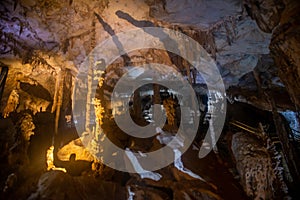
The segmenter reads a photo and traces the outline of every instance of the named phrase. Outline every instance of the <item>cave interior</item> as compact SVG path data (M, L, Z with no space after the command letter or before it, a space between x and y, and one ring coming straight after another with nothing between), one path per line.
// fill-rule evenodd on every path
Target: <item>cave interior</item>
M206 200L233 199L300 199L300 2L296 0L95 0L70 0L66 1L50 0L3 0L0 6L0 170L0 199L165 199L202 199Z

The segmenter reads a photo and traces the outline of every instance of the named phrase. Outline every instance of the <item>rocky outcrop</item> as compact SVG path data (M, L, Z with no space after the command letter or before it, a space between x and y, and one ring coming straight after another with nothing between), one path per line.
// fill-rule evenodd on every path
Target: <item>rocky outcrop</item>
M72 141L65 145L60 149L59 150L57 154L58 158L63 161L69 161L71 154L76 154L76 159L78 160L93 161L94 159L93 155L85 148L82 142L83 140L84 142L85 138L79 138L77 139Z
M263 146L261 142L254 137L246 133L236 133L232 139L232 151L236 161L237 165L237 169L241 177L241 182L248 196L252 197L254 199L271 199L273 194L272 187L272 183L275 177L274 173L271 167L271 159L267 151Z
M127 198L131 200L136 199L141 199L158 200L171 199L170 197L170 196L174 196L173 197L172 199L177 200L201 199L206 200L219 200L223 199L216 194L206 189L200 187L200 188L195 187L189 188L189 186L185 185L181 185L181 187L178 187L174 192L174 194L170 195L170 190L163 191L161 188L160 190L155 188L139 186L140 185L133 185L131 186L127 186L128 191L130 196Z
M5 107L3 111L3 116L4 118L9 117L10 112L20 112L26 110L30 110L34 115L38 112L45 112L49 106L50 102L44 99L36 97L36 96L28 94L29 93L25 92L21 89L14 89L16 90L12 90L8 99ZM43 91L40 91L42 95L48 93L43 93Z
M43 174L39 179L36 192L32 194L29 198L30 200L39 199L93 199L126 199L125 188L122 187L114 183L104 182L98 179L98 180L88 176L73 177L68 174L64 173L60 171L51 171Z
M300 108L300 61L299 57L300 53L300 22L300 16L299 12L300 8L300 2L291 0L286 3L286 7L283 13L280 21L280 25L275 29L270 46L271 52L275 60L277 66L279 70L279 75L284 84L287 88L291 99L299 110Z
M240 87L231 87L227 90L228 100L232 103L237 102L241 102L249 104L254 106L262 110L266 110L271 111L272 107L268 99L262 97L260 93L255 89L254 90L246 88ZM289 95L285 88L279 87L272 87L269 91L269 95L273 98L276 104L277 111L294 110L295 108L292 101L288 98L282 98L282 96L289 96Z
M243 187L248 196L254 199L273 199L280 198L280 192L278 188L279 187L277 182L279 173L275 169L272 161L272 157L269 151L265 146L261 138L249 133L244 133L240 132L233 135L231 148L236 162L236 167L240 175L240 180ZM278 196L273 196L277 193ZM278 167L278 165L275 166Z
M300 104L300 84L299 86L300 78L300 72L299 68L300 62L299 56L300 52L300 34L299 36L300 26L299 22L300 18L299 9L300 11L300 5L299 1L291 0L282 1L280 0L273 0L261 1L247 0L245 3L245 7L248 13L257 23L261 30L271 33L272 31L272 39L270 45L271 54L275 61L276 66L278 69L278 74L287 89L291 99L299 110Z
M245 0L244 3L246 9L249 15L250 16L257 21L258 25L263 32L271 33L274 28L279 24L281 14L284 8L284 4L282 0Z
M8 100L6 106L3 111L3 116L4 118L9 117L9 114L17 109L17 107L19 104L19 95L17 91L16 90L12 90L8 98Z

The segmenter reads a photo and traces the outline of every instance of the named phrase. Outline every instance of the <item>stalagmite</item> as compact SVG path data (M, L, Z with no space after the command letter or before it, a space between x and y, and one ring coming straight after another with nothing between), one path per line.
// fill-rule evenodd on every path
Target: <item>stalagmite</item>
M66 72L64 71L60 71L59 80L60 78L59 82L57 96L56 105L55 112L56 110L55 117L55 136L58 132L59 120L60 119L61 109L63 98L64 79L65 75Z
M54 170L56 170L66 172L66 169L64 168L60 168L55 166L54 163L54 146L51 146L47 149L46 158L47 171Z
M60 79L61 74L61 70L60 69L57 73L57 75L55 81L55 88L54 93L53 102L51 110L51 113L54 113L57 107L57 101L58 97L59 89L61 78Z

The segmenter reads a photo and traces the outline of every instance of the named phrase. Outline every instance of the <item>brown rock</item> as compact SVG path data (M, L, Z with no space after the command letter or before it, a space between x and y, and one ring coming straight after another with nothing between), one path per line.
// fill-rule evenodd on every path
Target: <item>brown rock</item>
M249 15L254 19L255 19L257 23L261 30L265 31L263 32L271 33L273 29L277 26L280 20L281 13L284 9L284 5L282 1L280 0L248 0L245 2L245 6Z
M299 22L300 18L299 9L300 11L300 5L299 1L295 1L291 0L287 4L281 18L280 25L275 29L272 40L270 46L271 52L275 60L276 65L279 69L279 75L281 79L287 88L289 94L294 104L299 108L300 106L300 56L300 26Z

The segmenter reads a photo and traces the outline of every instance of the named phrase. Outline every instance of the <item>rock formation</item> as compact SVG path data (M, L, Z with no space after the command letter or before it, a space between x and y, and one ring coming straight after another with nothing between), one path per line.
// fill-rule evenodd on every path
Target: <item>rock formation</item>
M76 0L62 1L4 0L0 6L0 125L0 165L2 170L0 176L1 199L47 199L92 199L100 196L104 199L242 199L279 199L299 196L297 191L300 181L299 137L300 105L300 3L296 0L214 0L207 1L187 0ZM143 178L138 175L119 172L103 165L101 159L95 157L95 153L105 153L108 149L98 144L109 139L121 149L131 148L142 156L145 151L155 151L163 146L154 136L146 139L134 138L124 133L113 120L114 115L122 115L126 110L122 106L128 103L130 115L138 125L146 126L153 118L150 107L155 103L165 107L168 123L163 128L172 137L180 124L181 95L158 84L149 84L138 89L133 94L119 93L119 97L128 95L129 102L120 101L112 105L111 96L117 83L131 68L152 63L159 63L176 70L192 85L201 110L195 112L185 108L188 113L182 120L188 124L191 116L201 116L196 139L183 158L182 165L204 177L206 181L193 179L172 165L155 172L164 177L158 181ZM209 110L217 94L210 95L204 79L194 66L182 57L160 49L139 49L124 53L118 37L113 40L121 55L108 65L105 59L94 60L93 50L104 41L118 33L149 26L167 28L184 34L197 41L215 62L225 86L228 105L226 121L221 137L214 150L218 150L199 161L197 155L200 144L210 149L210 144L202 141L206 133L212 126ZM166 69L160 68L160 79L173 75ZM56 170L65 166L77 173L70 173ZM264 138L257 137L256 133L266 129ZM291 118L285 117L287 112L294 113ZM265 141L266 137L272 143L271 148ZM76 163L84 168L76 171ZM189 44L183 48L190 49Z

